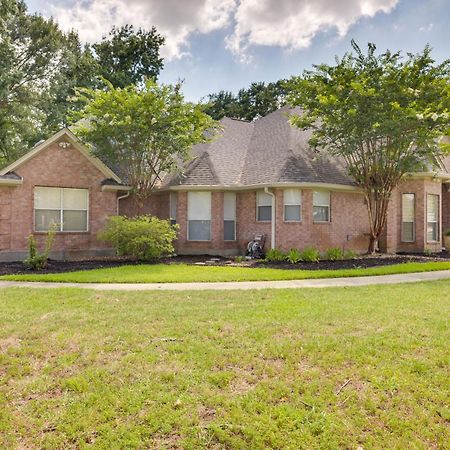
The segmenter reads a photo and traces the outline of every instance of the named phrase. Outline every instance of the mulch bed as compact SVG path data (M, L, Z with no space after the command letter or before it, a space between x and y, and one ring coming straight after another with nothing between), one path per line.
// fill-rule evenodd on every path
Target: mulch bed
M406 254L370 256L361 256L353 259L340 261L320 261L315 263L303 262L294 265L287 262L272 263L268 263L258 260L245 261L241 264L235 263L231 265L258 268L266 267L279 269L304 270L343 269L366 268L391 265L410 262L426 262L450 260L450 252L445 251L431 256L425 256L422 254ZM37 272L26 268L21 262L0 262L0 275L43 273L57 273L115 267L125 265L138 265L143 263L138 262L121 258L104 258L100 259L81 261L63 261L49 260L46 269ZM193 264L210 260L210 256L200 255L202 256L180 256L162 259L159 263L170 264ZM229 259L220 258L217 264L221 266L231 264Z

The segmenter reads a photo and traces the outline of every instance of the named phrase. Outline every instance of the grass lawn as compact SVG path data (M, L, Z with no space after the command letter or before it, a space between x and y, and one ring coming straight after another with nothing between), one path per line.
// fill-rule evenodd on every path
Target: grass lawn
M424 263L414 262L404 263L388 266L382 266L370 268L327 270L297 270L266 268L231 267L221 266L199 266L183 264L126 265L118 267L61 273L49 274L29 274L0 276L0 280L67 282L83 283L87 282L106 283L157 283L180 282L212 282L235 281L280 280L347 277L421 272L450 269L450 262L428 262Z
M450 280L410 285L399 285L311 290L284 290L208 292L97 292L74 289L40 290L14 288L0 291L0 448L71 448L234 449L391 448L445 448L450 440L448 398Z

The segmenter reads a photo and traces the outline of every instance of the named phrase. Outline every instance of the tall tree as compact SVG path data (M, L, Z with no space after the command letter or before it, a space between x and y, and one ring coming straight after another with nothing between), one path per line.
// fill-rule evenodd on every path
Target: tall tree
M164 43L164 39L157 31L154 26L148 31L139 28L136 32L132 25L126 25L119 28L114 27L107 38L105 38L99 43L94 44L93 48L100 75L107 80L115 87L124 87L135 84L143 84L147 78L156 80L163 67L163 60L160 56L160 48Z
M264 116L274 111L284 105L287 93L285 80L280 80L276 82L266 84L263 82L254 82L248 88L239 90L237 95L224 91L209 95L206 102L203 106L205 112L215 119L218 120L225 116L245 120L251 121Z
M353 40L353 53L348 53L333 66L322 64L309 71L305 71L301 77L295 77L290 81L291 94L289 98L290 104L301 106L305 114L293 118L291 122L303 129L312 129L311 145L343 158L357 186L363 190L367 206L370 226L369 254L377 249L378 242L386 224L388 204L394 189L407 173L422 170L424 166L436 164L436 160L441 157L444 149L437 144L437 140L450 126L450 64L448 60L438 65L432 58L429 46L420 54L408 54L406 59L399 53L386 52L378 55L374 44L369 44L367 53L363 53Z
M158 85L154 80L147 80L142 87L134 85L123 88L115 88L110 84L108 90L100 89L81 89L77 100L85 102L84 108L75 115L74 119L85 118L79 122L75 132L81 136L85 142L91 145L93 153L102 159L119 168L125 179L133 187L137 202L138 209L142 208L143 201L149 196L164 174L177 170L181 161L186 161L190 155L190 150L193 145L208 140L206 130L213 130L216 124L209 116L202 112L199 106L185 101L180 89L180 85Z
M0 152L0 164L4 164L18 157L30 144L34 135L34 130L42 118L38 100L41 94L52 82L57 73L61 58L61 49L64 37L56 24L50 19L46 19L41 16L27 14L26 7L22 0L0 0Z

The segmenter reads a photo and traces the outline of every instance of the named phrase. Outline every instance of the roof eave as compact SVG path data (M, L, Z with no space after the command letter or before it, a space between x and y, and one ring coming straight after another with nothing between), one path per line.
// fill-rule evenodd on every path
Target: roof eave
M0 178L0 186L12 186L10 187L18 186L23 184L23 179L4 178Z
M126 191L128 192L132 190L132 188L131 186L121 185L103 185L102 187L102 191L110 192L121 191Z

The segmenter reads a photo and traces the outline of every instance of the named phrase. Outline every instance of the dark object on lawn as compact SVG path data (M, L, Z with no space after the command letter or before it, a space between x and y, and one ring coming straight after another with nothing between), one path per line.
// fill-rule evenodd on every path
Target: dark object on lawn
M264 254L263 250L265 242L265 235L263 234L257 234L252 241L249 242L247 246L246 256L248 256L254 259L259 259L264 258Z

